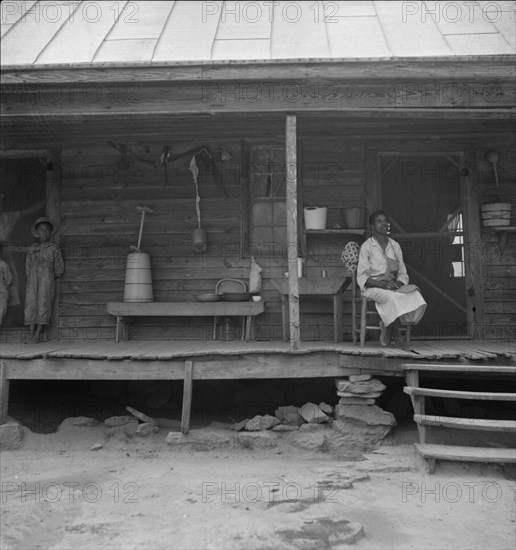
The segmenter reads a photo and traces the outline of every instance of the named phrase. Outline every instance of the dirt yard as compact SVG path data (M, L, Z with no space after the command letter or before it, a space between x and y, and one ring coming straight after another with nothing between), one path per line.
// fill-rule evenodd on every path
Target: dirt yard
M221 448L202 451L189 445L171 446L165 443L168 427L146 438L106 437L105 426L79 427L65 421L55 434L26 433L24 447L1 454L2 499L1 503L2 549L184 548L235 549L282 548L286 549L359 548L513 549L516 545L514 469L508 467L438 463L435 475L430 476L412 448L416 435L414 428L398 429L377 452L364 455L364 460L350 461L324 453L297 449L281 441L272 449ZM215 432L224 432L224 426L216 425Z

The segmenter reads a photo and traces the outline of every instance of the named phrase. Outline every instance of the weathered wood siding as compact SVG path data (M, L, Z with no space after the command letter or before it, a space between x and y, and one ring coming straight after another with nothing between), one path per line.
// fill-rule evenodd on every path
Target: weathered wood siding
M514 340L516 332L516 232L507 233L506 246L502 250L499 245L499 233L489 229L482 229L482 248L485 324L485 337L490 338L501 338ZM475 148L476 173L480 198L480 202L508 202L512 203L511 226L516 227L516 138L515 133L498 138L487 138ZM487 151L495 151L499 153L497 168L500 187L496 188L494 173L492 167L484 158Z
M60 284L60 322L62 336L81 339L114 338L114 319L106 313L105 302L122 300L128 246L137 242L140 216L135 209L139 204L151 207L155 212L146 217L141 248L151 255L155 301L193 300L198 292L213 291L217 280L228 277L248 280L249 260L241 257L242 191L241 172L245 167L241 157L241 142L224 140L224 146L231 154L231 161L221 167L227 199L210 174L200 174L200 188L202 225L209 233L209 248L203 255L191 250L191 231L196 227L195 190L187 158L169 164L166 183L164 168L134 159L130 154L125 166L118 151L107 145L65 148L62 152L63 171L61 244L66 258L66 273ZM473 173L482 202L497 194L516 205L516 166L514 138L506 135L484 138L464 136L436 141L386 138L380 142L364 139L340 139L302 136L302 165L300 175L304 205L330 206L327 228L342 224L341 207L362 204L368 168L367 150L463 151L474 159ZM487 337L510 338L516 324L516 250L514 233L509 234L504 252L500 254L497 233L482 229L483 280ZM273 257L265 248L257 260L263 268L263 293L267 312L257 318L257 338L274 340L281 339L281 318L280 299L271 282L271 278L282 277L287 268L287 257ZM212 337L212 319L154 319L135 321L131 334L134 338L198 339ZM322 268L331 276L344 273L339 256L348 237L310 237L306 241L308 277L318 277ZM330 301L303 299L301 303L302 338L313 340L331 339L333 330ZM126 143L137 155L157 163L163 146L160 142ZM501 155L498 167L501 189L496 191L491 168L485 160L485 152L495 150ZM351 325L349 295L345 292L344 329L349 332ZM180 151L197 146L198 142L181 144ZM217 151L219 143L209 142L213 151Z
M60 284L60 323L63 335L75 338L113 338L115 320L106 313L106 302L122 300L128 246L137 242L140 218L136 205L150 206L155 212L146 216L141 249L151 255L154 296L155 301L193 300L197 293L213 291L218 280L227 277L248 280L250 259L242 258L241 225L242 221L241 172L245 167L240 157L241 143L223 143L233 158L225 165L220 165L224 186L228 195L227 199L211 174L201 172L199 177L202 225L209 233L209 248L203 255L193 252L191 245L191 231L197 226L193 177L188 170L189 157L169 164L166 183L164 169L127 156L129 167L125 166L118 151L108 145L64 149L62 153L63 177L61 233L67 271ZM363 146L323 139L303 142L303 179L306 204L332 204L328 224L339 223L340 206L356 203L363 191ZM257 337L264 339L281 339L280 298L270 279L282 277L287 268L287 258L273 256L265 246L257 259L263 270L263 293L267 313L257 318ZM212 319L167 319L136 320L131 335L136 338L212 338ZM320 340L333 337L331 301L302 299L303 338ZM330 275L343 274L340 259L341 239L317 240L308 244L307 276L320 276L321 269L326 268ZM158 161L162 144L146 144L126 143L141 158ZM186 150L199 144L183 143L180 150ZM219 144L211 143L212 150L216 151Z

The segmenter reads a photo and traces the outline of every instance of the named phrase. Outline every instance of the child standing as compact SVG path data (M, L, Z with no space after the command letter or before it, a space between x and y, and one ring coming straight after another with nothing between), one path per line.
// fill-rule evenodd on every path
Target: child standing
M40 242L31 245L27 252L26 263L26 273L27 279L25 303L25 325L30 325L30 335L27 343L37 343L43 341L43 330L50 323L55 287L55 279L64 273L64 265L61 252L57 245L49 241L50 237L55 231L53 224L45 216L36 220L32 227L32 233Z
M9 287L13 280L10 268L6 262L0 259L0 326L2 325L3 319L7 311L8 304L9 300ZM0 248L2 245L0 243Z

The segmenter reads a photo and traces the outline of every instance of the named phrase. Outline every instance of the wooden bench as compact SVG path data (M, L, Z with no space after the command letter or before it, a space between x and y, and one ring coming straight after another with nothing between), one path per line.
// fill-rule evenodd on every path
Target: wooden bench
M141 302L137 303L125 302L111 302L107 304L107 312L116 317L115 342L128 339L127 322L130 317L170 316L191 317L214 316L213 335L214 340L216 337L217 318L223 316L228 317L233 316L242 317L242 340L249 340L251 336L253 317L264 312L264 302L249 302Z
M449 445L426 444L426 426L439 426L448 428L516 433L516 421L433 416L425 414L425 397L433 397L495 401L516 401L516 393L463 391L427 388L419 386L419 373L423 371L446 374L453 373L471 374L475 373L509 375L512 381L512 376L516 374L516 367L509 366L487 365L421 364L413 363L401 365L405 372L407 386L403 391L410 395L414 411L414 419L417 424L420 443L416 445L416 449L428 462L430 474L435 471L435 460L516 463L516 449L508 448L471 447Z

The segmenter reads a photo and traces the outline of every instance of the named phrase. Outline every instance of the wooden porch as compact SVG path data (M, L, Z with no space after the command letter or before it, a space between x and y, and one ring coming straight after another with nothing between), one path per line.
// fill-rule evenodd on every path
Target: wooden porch
M350 343L315 342L302 342L298 350L291 350L290 343L274 342L250 342L242 341L226 342L207 340L201 341L87 342L52 342L32 345L22 344L3 344L0 350L0 424L7 421L10 380L184 380L181 429L184 434L189 432L193 385L194 380L262 379L339 377L365 373L380 376L404 376L403 364L414 360L455 362L464 365L483 364L485 375L489 376L489 364L493 364L493 376L497 373L496 367L502 365L514 365L516 360L516 344L506 342L474 341L413 341L407 351L392 347L386 348L371 344L361 348Z
M157 361L172 361L167 378L172 379L182 379L184 375L175 376L173 364L186 359L196 359L203 364L217 359L238 360L242 364L248 360L248 366L240 370L227 367L198 378L228 379L233 378L276 378L337 376L343 374L342 369L358 369L376 374L403 375L400 365L408 360L434 361L449 360L465 363L472 361L505 361L509 364L516 361L516 344L508 341L464 340L413 340L406 351L395 347L383 347L377 342L368 343L362 348L349 342L301 342L299 350L291 350L289 343L274 341L224 341L208 340L154 340L119 342L81 340L73 342L59 341L28 345L20 343L3 343L0 349L0 359L5 364L25 364L26 378L33 378L28 375L27 367L36 361L41 365L54 363L59 360L68 359L87 361L132 362L145 365ZM322 364L315 370L304 370L301 357L308 357L317 359ZM58 374L64 374L67 369L63 366L63 371L48 374L48 379L59 379ZM87 368L79 377L85 379L95 379ZM291 357L296 357L299 367L290 368L288 364ZM252 367L261 363L261 368ZM142 372L142 377L149 378Z

